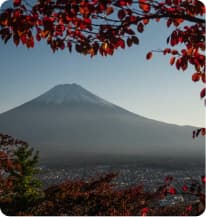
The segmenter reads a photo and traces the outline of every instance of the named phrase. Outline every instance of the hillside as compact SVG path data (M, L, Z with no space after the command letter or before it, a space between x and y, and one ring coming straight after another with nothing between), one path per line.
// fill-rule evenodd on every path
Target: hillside
M40 150L41 158L46 159L52 158L56 156L65 157L72 153L88 153L121 154L136 154L142 156L168 156L197 157L204 156L204 142L203 138L194 141L192 138L192 130L196 127L180 126L161 122L149 119L130 112L99 97L80 86L76 84L66 84L56 86L40 96L22 105L4 113L0 114L0 132L6 133L29 142L34 147Z

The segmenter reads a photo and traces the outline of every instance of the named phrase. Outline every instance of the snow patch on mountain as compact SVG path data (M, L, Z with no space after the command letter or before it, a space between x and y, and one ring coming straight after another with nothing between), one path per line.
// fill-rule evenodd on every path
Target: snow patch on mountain
M114 105L111 103L93 94L80 86L80 85L74 83L72 84L64 84L58 85L53 88L37 98L33 100L33 102L51 104L57 104L57 105L69 103L86 103L95 104L113 107Z

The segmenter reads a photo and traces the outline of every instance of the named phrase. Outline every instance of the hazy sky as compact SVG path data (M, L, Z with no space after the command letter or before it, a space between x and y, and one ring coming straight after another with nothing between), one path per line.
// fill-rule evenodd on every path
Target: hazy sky
M54 54L44 43L36 44L35 49L28 49L21 46L17 48L11 42L5 45L0 40L0 113L1 113L36 97L56 85L64 83L76 83L89 90L95 94L109 101L140 115L150 118L166 122L184 125L191 125L202 126L204 122L204 109L203 100L200 100L199 93L203 84L191 82L192 68L184 72L178 71L168 63L169 57L156 53L151 61L146 61L145 56L150 49L166 48L166 37L170 34L162 22L155 24L151 24L146 28L144 33L140 34L140 45L124 50L119 50L112 56L104 57L98 56L92 58L74 53L70 54L67 50L58 52Z

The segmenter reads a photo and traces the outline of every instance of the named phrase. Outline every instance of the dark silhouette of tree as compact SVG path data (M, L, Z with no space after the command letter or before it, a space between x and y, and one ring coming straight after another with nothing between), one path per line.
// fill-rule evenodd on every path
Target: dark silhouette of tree
M38 173L38 169L36 168L38 160L38 152L33 153L33 151L25 141L17 140L10 136L2 134L0 134L0 207L7 210L7 206L9 210L13 207L20 210L27 206L31 203L37 200L43 196L43 193L41 189L41 182L34 176Z
M14 156L15 156L14 163L17 164L21 165L21 173L16 171L11 171L11 176L13 176L14 180L14 184L15 200L20 200L24 203L31 202L40 198L42 193L40 189L41 185L41 183L36 177L35 179L35 175L39 173L39 169L37 169L38 157L38 152L37 152L33 154L33 149L28 146L28 144L23 145L25 146L21 146L15 151Z

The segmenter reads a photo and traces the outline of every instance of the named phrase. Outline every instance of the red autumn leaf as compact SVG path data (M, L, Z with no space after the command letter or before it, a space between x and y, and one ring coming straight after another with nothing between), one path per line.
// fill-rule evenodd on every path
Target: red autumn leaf
M188 189L188 186L187 185L183 185L182 188L182 189L185 193Z
M13 38L13 42L14 42L17 47L18 45L20 40L18 35L14 35Z
M171 39L170 42L171 46L176 46L174 45L178 44L178 32L177 31L173 31L171 35Z
M205 184L206 182L206 176L202 176L201 179L202 183Z
M124 9L121 9L121 11L120 9L118 13L118 17L121 21L126 15L126 13Z
M13 0L13 5L16 7L20 5L21 4L21 0Z
M60 47L62 51L65 47L65 44L63 42L60 46Z
M145 25L149 23L149 19L143 19L144 26Z
M144 26L143 23L139 23L137 27L137 29L141 34L144 30Z
M141 216L146 216L149 210L149 209L145 207L146 208L142 208L141 211Z
M205 97L206 89L206 88L203 88L200 93L200 97L203 98Z
M130 35L135 35L135 32L131 29L127 29L126 32L127 33Z
M204 73L201 74L202 82L205 83L206 83L206 74Z
M150 53L147 53L146 58L148 60L152 58L152 52L148 52Z
M180 25L184 20L185 19L180 18L179 19L175 19L174 22L173 22L176 27Z
M117 5L122 7L123 6L127 6L131 4L133 2L130 0L119 0L117 3Z
M47 30L45 30L39 33L39 34L41 38L47 38L48 34L49 36L49 31Z
M41 40L41 37L38 32L36 35L36 40L39 41Z
M166 55L167 53L171 53L171 49L169 48L167 48L163 50L163 54Z
M175 59L176 59L174 56L170 58L170 65L173 65L175 63Z
M200 80L200 73L198 72L197 72L192 75L192 79L195 83L196 82Z
M125 43L123 39L118 39L118 44L123 50L125 47Z
M132 15L131 14L130 18L129 18L131 23L136 23L137 19L137 17Z
M35 39L31 38L29 40L28 39L26 43L28 48L33 48L34 46L34 40Z
M106 15L108 15L112 14L114 10L113 11L113 7L108 7L106 10Z
M160 18L157 18L155 19L157 23L158 22L160 21Z
M134 44L139 44L139 40L136 36L132 36L132 40Z
M202 128L201 131L202 136L205 136L206 134L206 128Z
M148 13L149 12L151 7L150 8L149 2L148 4L146 0L139 0L139 5L140 9L141 9L146 13Z
M176 189L174 187L170 187L168 190L168 193L172 194L176 194Z
M178 51L177 50L173 50L171 51L172 55L177 55L178 53Z
M25 34L23 34L20 38L23 44L25 44L27 42L27 38Z
M192 210L192 206L190 205L186 207L186 211L191 212Z
M182 62L181 67L184 72L187 68L188 66L188 64L186 60L185 60L183 61Z
M169 28L172 23L172 19L170 17L167 21L167 27Z
M89 18L84 18L84 23L88 24L86 25L91 25L92 23L91 19Z
M129 39L128 37L127 42L128 47L131 47L133 43L133 41L130 37Z
M180 70L181 62L181 60L179 59L177 59L176 63L176 67L179 71Z
M131 18L132 20L135 19L133 18L137 16L132 15L133 13L133 11L129 8L127 8L126 11L126 13L130 16L129 19L131 22ZM134 17L132 18L130 17Z

